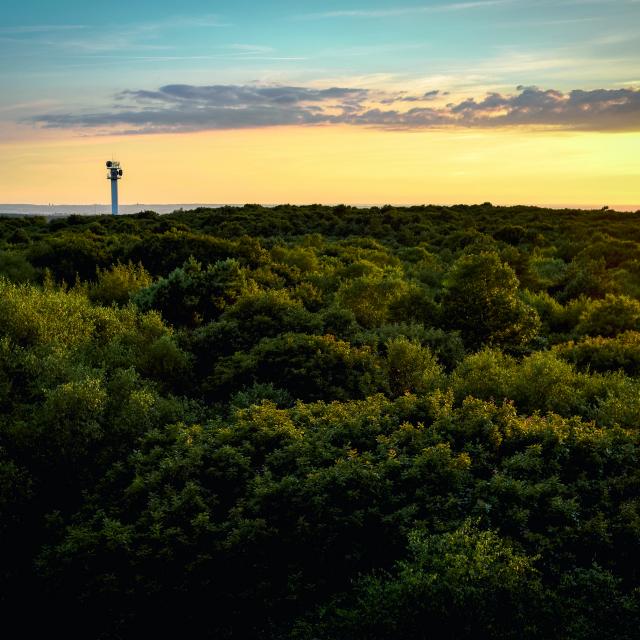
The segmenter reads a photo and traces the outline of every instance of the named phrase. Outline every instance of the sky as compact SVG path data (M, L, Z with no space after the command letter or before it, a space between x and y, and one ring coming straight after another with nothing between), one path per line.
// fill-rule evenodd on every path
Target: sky
M0 17L0 203L95 203L109 200L104 161L120 160L126 174L120 185L122 202L300 203L401 204L482 202L640 208L640 0L399 0L289 1L285 0L87 2L26 0L3 7Z

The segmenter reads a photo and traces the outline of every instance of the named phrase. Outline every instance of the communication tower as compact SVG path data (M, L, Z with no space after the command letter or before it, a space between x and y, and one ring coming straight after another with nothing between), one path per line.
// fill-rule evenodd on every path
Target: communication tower
M112 215L118 215L118 181L123 177L123 171L120 167L120 162L111 160L106 162L106 166L108 170L107 179L111 181Z

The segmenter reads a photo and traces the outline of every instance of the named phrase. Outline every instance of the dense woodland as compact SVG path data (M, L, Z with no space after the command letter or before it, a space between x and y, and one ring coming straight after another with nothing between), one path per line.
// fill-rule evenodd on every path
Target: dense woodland
M207 637L273 640L635 639L640 627L640 213L553 211L527 207L499 208L486 205L360 209L343 206L228 207L160 215L0 218L0 606L7 614L20 612L23 629L39 624L85 638Z

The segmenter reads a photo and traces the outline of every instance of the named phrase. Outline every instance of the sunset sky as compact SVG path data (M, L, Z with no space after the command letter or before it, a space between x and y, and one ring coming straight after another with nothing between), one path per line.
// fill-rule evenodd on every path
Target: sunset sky
M221 2L199 0L108 2L26 0L3 7L0 19L0 203L105 203L110 195L103 162L112 157L121 161L126 175L120 186L122 202L299 203L445 203L478 202L640 207L640 0L475 0L454 2L370 0L332 1L241 0Z

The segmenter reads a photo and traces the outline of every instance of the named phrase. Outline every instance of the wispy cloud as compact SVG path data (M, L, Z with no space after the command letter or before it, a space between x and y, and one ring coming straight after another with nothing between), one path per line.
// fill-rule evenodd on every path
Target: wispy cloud
M616 45L634 41L640 40L640 35L637 31L625 33L623 32L609 33L596 37L592 42L592 44L603 46Z
M524 19L511 21L499 22L494 23L493 26L499 28L526 28L528 29L538 27L551 27L558 26L563 27L567 25L571 25L587 23L592 23L600 19L592 15L586 17L554 18L534 20L528 19Z
M269 46L260 45L254 44L230 44L227 48L240 54L247 55L252 55L269 53L274 51L273 47Z
M176 15L159 20L154 20L131 23L105 24L100 27L76 24L52 25L25 25L0 27L0 36L8 36L0 39L24 47L32 54L36 48L76 55L88 55L114 51L126 52L139 51L169 50L174 48L167 35L176 30L191 29L201 30L223 28L233 26L213 15L185 16Z
M33 34L72 31L86 29L86 25L72 24L60 24L56 25L21 25L0 27L0 34L9 34L13 35L28 34Z
M296 19L306 20L339 18L343 17L352 18L382 18L431 13L464 11L513 4L516 0L477 0L475 1L446 3L440 4L397 7L392 7L380 9L347 9L310 13L295 16Z
M480 128L523 126L534 127L552 127L565 130L620 131L640 131L640 91L633 88L561 91L520 86L515 94L489 93L480 98L470 98L446 104L441 103L447 94L433 90L416 95L399 92L391 94L367 89L339 87L317 88L276 85L224 85L202 86L178 84L164 86L157 90L130 90L118 94L116 104L108 111L85 113L50 113L37 116L31 120L46 128L84 129L102 133L146 133L265 127L284 125L319 125L344 124L393 129L419 129L453 127ZM417 104L407 109L407 103Z
M46 108L50 108L54 106L58 106L58 101L50 99L40 99L42 100L37 100L6 104L0 106L0 114L5 113L21 114L23 117L25 113L32 112L36 113L36 112Z

